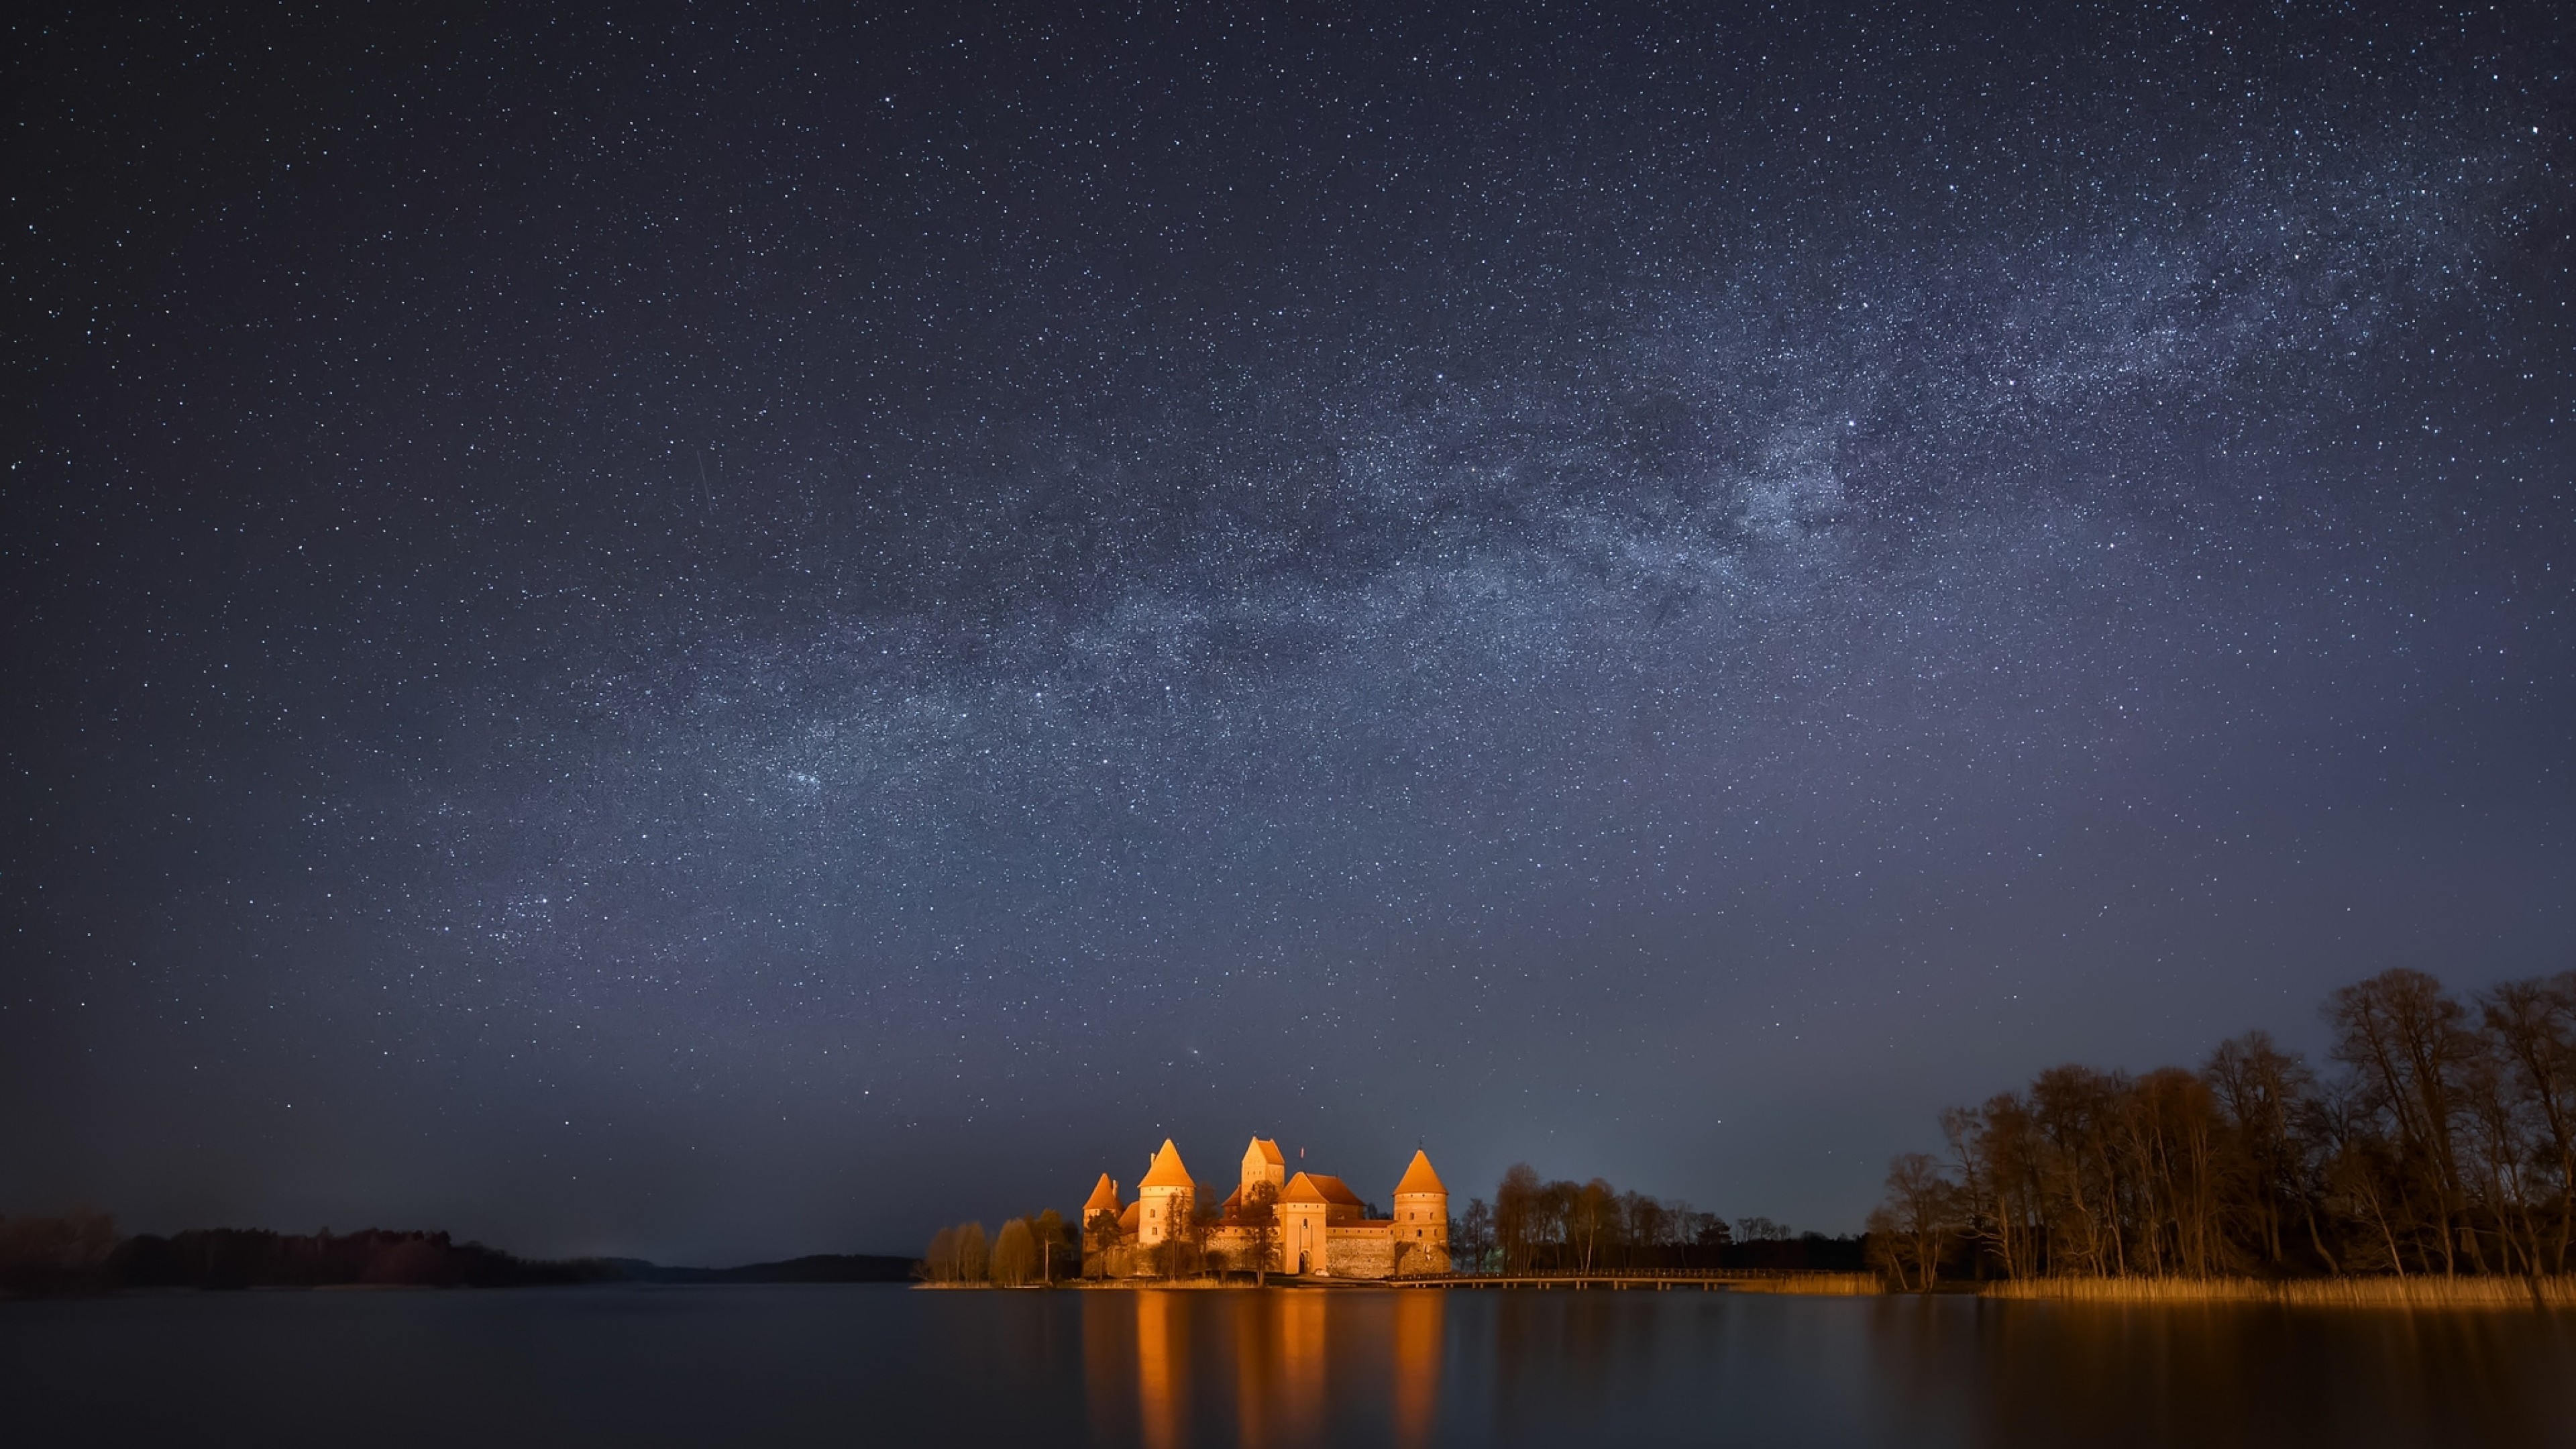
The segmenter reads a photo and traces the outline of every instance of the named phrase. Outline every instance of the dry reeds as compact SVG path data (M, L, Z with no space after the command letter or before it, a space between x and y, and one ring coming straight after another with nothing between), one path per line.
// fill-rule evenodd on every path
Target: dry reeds
M1732 1292L1822 1296L1854 1296L1875 1295L1887 1292L1885 1280L1878 1275L1866 1273L1803 1273L1791 1276L1733 1281L1726 1286Z
M2257 1302L2302 1306L2440 1308L2576 1308L2576 1276L2539 1277L2412 1277L2336 1278L2276 1281L2236 1277L2225 1278L2049 1277L2005 1280L1986 1284L1980 1292L1993 1298L2118 1303Z

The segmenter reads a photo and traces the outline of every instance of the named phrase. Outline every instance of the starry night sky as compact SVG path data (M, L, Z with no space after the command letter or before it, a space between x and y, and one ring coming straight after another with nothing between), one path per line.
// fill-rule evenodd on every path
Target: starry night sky
M2576 42L2551 5L1997 10L1177 8L1099 15L424 7L20 16L6 28L1 738L0 1213L98 1202L132 1227L432 1225L524 1250L711 1260L916 1246L937 1221L1075 1205L1100 1169L1130 1184L1165 1133L1217 1180L1257 1129L1380 1199L1420 1140L1463 1200L1515 1161L1831 1231L1855 1230L1891 1152L1934 1145L1934 1112L2066 1059L2145 1069L2258 1025L2312 1051L2325 990L2396 964L2470 987L2576 958Z

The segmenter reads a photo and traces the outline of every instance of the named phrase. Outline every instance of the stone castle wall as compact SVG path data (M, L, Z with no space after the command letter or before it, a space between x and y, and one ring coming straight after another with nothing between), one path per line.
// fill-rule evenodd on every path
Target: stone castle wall
M1334 1225L1326 1234L1326 1263L1330 1276L1365 1280L1443 1274L1452 1270L1446 1243L1402 1237L1386 1222ZM1086 1253L1083 1267L1089 1275L1122 1278L1149 1275L1155 1271L1149 1249L1130 1239L1104 1251ZM1242 1229L1212 1228L1203 1241L1210 1269L1249 1273L1252 1235ZM1268 1272L1289 1272L1283 1235L1273 1233Z
M1394 1260L1392 1236L1384 1223L1372 1223L1363 1225L1337 1226L1330 1231L1328 1242L1328 1262L1331 1276L1364 1279L1381 1279L1393 1276Z
M1256 1270L1252 1259L1257 1249L1257 1234L1248 1229L1220 1226L1209 1230L1205 1242L1212 1266L1220 1266L1228 1271L1247 1272ZM1280 1272L1281 1236L1275 1229L1269 1235L1267 1271Z
M1452 1263L1445 1241L1400 1239L1394 1255L1399 1276L1444 1275L1452 1271Z

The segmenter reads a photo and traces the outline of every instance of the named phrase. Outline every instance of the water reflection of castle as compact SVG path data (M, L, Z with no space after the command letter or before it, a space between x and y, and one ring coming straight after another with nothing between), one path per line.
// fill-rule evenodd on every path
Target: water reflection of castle
M1344 1278L1379 1279L1449 1272L1447 1190L1423 1151L1417 1150L1395 1188L1393 1216L1373 1219L1360 1198L1338 1177L1300 1171L1291 1176L1276 1141L1255 1137L1243 1157L1239 1183L1211 1215L1199 1212L1207 1196L1186 1169L1174 1143L1167 1138L1137 1185L1137 1201L1121 1204L1118 1185L1104 1172L1083 1209L1087 1271L1116 1278L1168 1271L1175 1248L1204 1253L1207 1267Z
M1205 1441L1231 1410L1233 1441L1249 1449L1279 1449L1338 1442L1331 1433L1385 1426L1384 1440L1401 1449L1423 1449L1437 1438L1447 1293L1209 1293L1149 1291L1082 1295L1083 1353L1093 1441L1169 1449Z

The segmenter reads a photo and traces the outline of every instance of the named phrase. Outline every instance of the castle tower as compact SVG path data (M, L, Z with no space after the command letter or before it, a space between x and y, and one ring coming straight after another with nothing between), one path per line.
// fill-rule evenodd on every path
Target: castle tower
M1448 1234L1447 1191L1424 1152L1418 1149L1394 1191L1393 1231L1398 1271L1406 1275L1449 1272L1451 1265Z
M1172 1140L1166 1139L1139 1185L1138 1243L1149 1248L1172 1236L1176 1225L1185 1225L1194 1211L1195 1186Z
M1267 1183L1274 1189L1283 1187L1286 1179L1284 1157L1275 1141L1256 1137L1251 1140L1241 1165L1240 1192L1243 1200L1249 1200L1252 1188L1258 1183Z
M1117 1184L1104 1172L1082 1209L1081 1227L1088 1233L1097 1214L1105 1211L1114 1219L1120 1215L1123 1209Z
M1282 1272L1332 1276L1330 1244L1335 1231L1360 1224L1365 1215L1364 1203L1338 1177L1301 1171L1290 1178L1279 1194L1277 1210Z
M1281 1271L1298 1275L1329 1275L1329 1201L1307 1173L1300 1172L1284 1186L1277 1203Z

